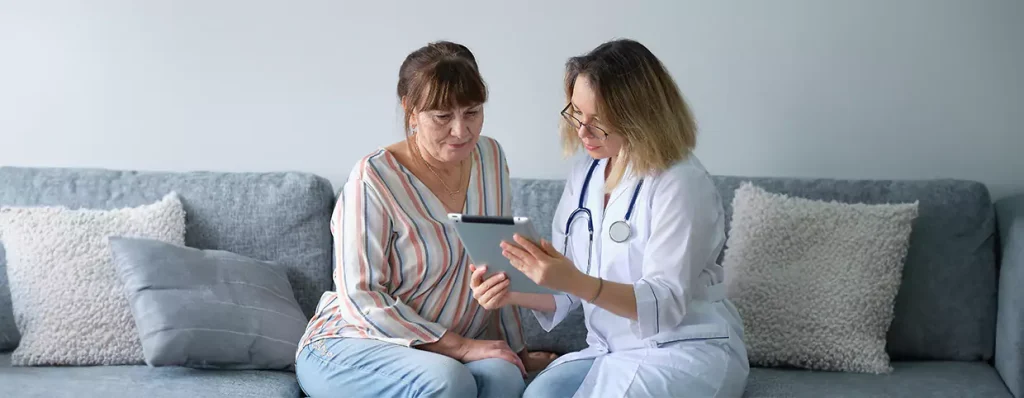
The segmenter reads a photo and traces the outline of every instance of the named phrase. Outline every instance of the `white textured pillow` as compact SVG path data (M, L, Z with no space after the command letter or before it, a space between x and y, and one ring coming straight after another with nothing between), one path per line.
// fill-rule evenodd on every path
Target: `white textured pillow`
M728 247L723 260L730 297L744 320L750 363L757 366L787 366L819 370L878 373L891 373L890 359L885 350L887 333L893 318L894 301L899 289L913 221L917 217L918 203L873 205L818 201L771 193L745 182L736 191Z
M12 354L11 363L16 366L49 365L108 365L144 363L140 340L124 291L113 264L108 239L111 235L146 238L184 245L185 225L185 212L177 194L172 192L158 202L138 207L109 210L71 209L64 207L5 207L0 210L0 231L6 251L9 281L16 324L22 337L19 345Z

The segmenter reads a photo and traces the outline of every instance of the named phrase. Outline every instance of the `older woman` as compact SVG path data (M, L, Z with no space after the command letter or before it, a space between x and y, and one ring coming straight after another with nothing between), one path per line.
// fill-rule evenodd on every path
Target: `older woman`
M544 368L551 357L526 354L518 308L510 306L494 311L482 308L472 296L469 258L453 228L445 222L447 212L483 215L508 215L510 211L510 190L507 165L499 143L481 135L487 91L474 57L464 45L438 41L410 53L400 68L397 92L405 113L406 139L365 156L353 168L331 221L336 244L337 265L334 278L337 290L324 293L297 352L296 373L300 386L310 397L405 397L409 396L498 397L519 397L525 389L524 376L528 370Z

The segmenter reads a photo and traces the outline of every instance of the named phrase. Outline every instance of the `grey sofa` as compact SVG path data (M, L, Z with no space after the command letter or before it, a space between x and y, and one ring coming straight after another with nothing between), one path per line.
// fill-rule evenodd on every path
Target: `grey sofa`
M740 182L749 180L769 190L810 198L871 202L921 201L921 214L916 224L887 348L895 361L896 372L888 375L874 375L754 368L747 387L747 397L1012 397L1020 397L1024 371L1024 292L1014 291L1014 281L1024 280L1024 197L1007 198L993 205L983 185L967 181L852 181L714 177L727 205ZM299 303L310 316L322 291L331 288L332 246L328 224L337 188L321 177L299 173L171 173L2 167L0 171L0 205L59 205L101 208L133 206L155 201L171 189L179 192L188 212L186 243L194 247L229 250L252 257L280 262L287 269ZM23 397L196 397L296 397L302 395L292 373L268 371L219 371L137 366L11 368L9 351L19 339L11 316L3 250L0 245L0 396ZM562 191L562 181L514 179L514 209L545 226L550 225L553 209ZM530 315L523 313L531 348L567 352L584 346L581 312L577 312L550 333L544 333Z
M747 178L715 175L714 179L730 214L734 190L747 180L770 191L813 199L871 203L920 201L920 214L914 225L903 281L895 305L895 318L888 335L887 351L894 361L895 372L885 375L877 375L770 368L752 368L745 397L1024 397L1021 387L1024 380L1024 293L1014 287L1024 276L1024 197L1007 198L993 205L986 188L981 183L951 180L910 181L856 181L815 179ZM514 181L514 212L531 217L544 225L550 225L554 206L564 186L562 181ZM579 309L547 335L531 317L526 317L530 345L538 349L560 352L585 347L582 313Z

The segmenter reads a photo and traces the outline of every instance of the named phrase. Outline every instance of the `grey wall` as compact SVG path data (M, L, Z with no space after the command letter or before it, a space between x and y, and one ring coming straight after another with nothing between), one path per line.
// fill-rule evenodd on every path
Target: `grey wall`
M486 111L485 133L499 139L506 147L515 177L562 178L567 166L559 156L555 128L562 100L560 83L564 60L613 37L632 37L645 43L668 65L694 107L702 128L698 154L713 173L858 178L965 178L987 182L997 197L1024 189L1024 2L1011 0L725 1L649 1L625 8L619 0L486 2L482 1L275 1L0 1L0 164L184 170L301 170L315 172L340 182L360 155L401 138L394 88L399 63L408 52L428 41L442 38L459 41L474 49L493 94Z

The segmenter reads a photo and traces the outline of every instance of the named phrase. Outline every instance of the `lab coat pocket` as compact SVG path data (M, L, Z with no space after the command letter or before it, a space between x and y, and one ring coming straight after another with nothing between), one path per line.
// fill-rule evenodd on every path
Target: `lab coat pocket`
M727 362L728 356L727 350L723 349L727 344L730 336L728 332L719 332L709 331L705 333L678 333L653 339L646 362L652 365L684 371L692 376L708 376L707 373L720 374Z
M719 324L698 324L685 326L676 331L667 332L651 337L649 342L649 346L659 348L680 344L688 342L715 340L728 340L731 335L728 326Z

